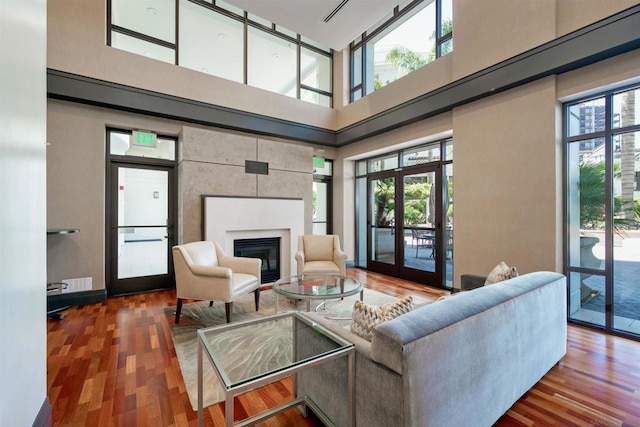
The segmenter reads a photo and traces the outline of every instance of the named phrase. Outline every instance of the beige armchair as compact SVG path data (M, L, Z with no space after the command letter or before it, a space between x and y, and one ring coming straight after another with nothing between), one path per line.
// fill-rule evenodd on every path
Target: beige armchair
M297 274L312 273L331 273L346 276L346 263L347 257L346 253L341 250L339 238L335 235L303 235L298 237L298 249L295 255L297 263Z
M226 317L227 323L231 323L231 316L234 300L252 291L254 292L256 312L259 308L261 265L261 259L228 256L217 242L207 241L201 241L174 246L172 249L176 281L177 304L175 322L179 323L183 299L209 300L211 306L215 300L225 302Z

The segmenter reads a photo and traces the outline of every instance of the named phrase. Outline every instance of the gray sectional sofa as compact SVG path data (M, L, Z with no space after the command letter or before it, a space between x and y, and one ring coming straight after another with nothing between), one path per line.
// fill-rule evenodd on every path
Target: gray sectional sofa
M551 272L534 272L492 285L475 289L421 307L375 328L371 343L315 313L310 314L314 320L354 343L356 347L355 421L357 426L367 427L400 426L444 426L469 427L490 426L510 408L518 399L544 376L566 354L566 277L560 274ZM347 425L349 407L347 398L346 359L339 359L300 374L297 383L298 393L309 395L338 426Z

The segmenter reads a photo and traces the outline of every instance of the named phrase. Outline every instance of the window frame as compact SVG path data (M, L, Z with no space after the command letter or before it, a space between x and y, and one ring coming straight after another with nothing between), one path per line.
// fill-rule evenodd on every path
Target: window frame
M393 10L392 16L377 26L366 31L355 40L350 43L349 48L350 67L349 80L349 102L353 102L375 91L367 92L368 81L372 76L367 76L367 57L373 54L367 48L368 43L389 33L397 28L394 24L404 19L408 15L413 13L418 6L423 5L427 8L431 2L428 0L416 0L404 5L401 10L397 5ZM442 46L448 42L453 40L453 29L446 34L442 34L442 0L432 0L436 4L435 23L436 34L435 41L435 50L436 56L434 60L442 56ZM354 57L354 53L357 49L361 49L360 62L360 83L356 85Z
M113 24L113 11L112 0L107 0L106 7L107 11L106 16L107 21L106 30L106 45L112 47L112 37L114 33L122 34L143 41L174 50L174 64L179 66L180 32L179 18L180 12L180 2L187 1L218 13L226 17L244 23L243 84L248 85L248 39L247 34L249 25L255 29L280 38L296 45L297 64L296 71L296 98L301 100L301 90L312 92L329 99L329 108L333 107L334 72L333 67L333 50L329 48L322 49L319 43L307 38L309 42L305 41L305 37L296 33L296 38L291 35L295 32L273 22L268 27L264 23L250 19L250 14L244 10L242 16L216 4L215 0L208 2L204 0L175 0L175 44L124 27ZM301 47L329 58L330 65L329 69L330 91L315 88L301 83ZM321 102L316 105L323 105Z

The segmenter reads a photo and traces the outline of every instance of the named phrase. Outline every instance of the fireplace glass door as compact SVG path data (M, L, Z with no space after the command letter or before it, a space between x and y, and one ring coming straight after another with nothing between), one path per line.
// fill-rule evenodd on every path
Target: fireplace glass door
M275 237L271 238L234 239L234 255L239 257L260 258L262 261L261 282L262 284L274 282L280 278L280 237Z

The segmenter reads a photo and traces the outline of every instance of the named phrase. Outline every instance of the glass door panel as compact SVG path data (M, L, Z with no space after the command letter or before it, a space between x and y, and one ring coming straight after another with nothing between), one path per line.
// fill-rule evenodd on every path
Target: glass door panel
M370 218L370 260L386 264L395 265L395 205L395 178L391 177L386 177L379 179L372 179L370 182L371 217Z
M453 287L453 202L453 164L449 164L444 167L443 185L444 191L442 196L446 198L443 202L445 228L444 231L444 244L445 266L444 277L445 275L445 285L450 288Z
M168 273L168 261L166 256L168 249L168 231L166 226L168 219L168 171L123 167L118 167L118 174L118 274L117 279L133 277L146 276Z
M170 206L173 199L172 182L173 168L169 167L139 165L126 163L111 162L109 182L110 204L109 209L110 217L109 270L108 291L112 295L142 292L171 287L172 266L170 262L170 253L172 245L172 216Z
M570 181L576 184L568 186L567 207L569 238L569 265L582 271L571 274L569 294L569 318L604 326L605 322L605 277L604 273L606 222L605 218L606 206L605 161L601 158L588 158L583 155L584 151L600 148L605 143L603 138L580 141L569 144L567 152L568 158L567 166Z
M430 172L407 175L403 176L403 195L404 217L403 225L404 235L404 267L431 272L436 272L435 254L436 242L436 204L435 200L436 192L436 175L434 171Z
M325 182L313 182L313 234L327 234L328 230L328 220L330 212L328 208L329 196L328 198L329 185Z
M640 227L638 226L640 218L640 161L636 160L640 150L640 132L630 132L614 136L614 146L620 147L619 185L614 185L614 200L619 201L615 204L614 217L613 256L613 325L614 329L640 334ZM625 109L626 102L622 102L622 117L623 125L636 124L635 114L629 113L629 106ZM628 98L630 93L625 94Z

